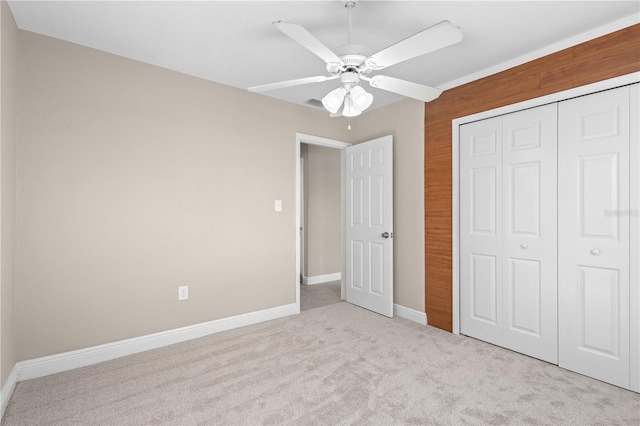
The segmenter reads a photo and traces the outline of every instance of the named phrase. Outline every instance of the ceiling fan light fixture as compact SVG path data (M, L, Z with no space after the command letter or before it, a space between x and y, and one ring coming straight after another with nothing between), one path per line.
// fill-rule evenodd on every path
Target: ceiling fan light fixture
M345 97L344 102L344 109L343 107L342 115L348 117L352 117L359 116L362 112L362 110L357 107L354 102L350 95Z
M355 86L350 92L350 97L353 101L354 106L361 111L363 111L370 107L373 101L373 95L367 92L360 86Z
M336 113L339 109L343 102L347 93L347 91L342 87L338 87L327 94L322 100L323 105L328 111L332 113Z

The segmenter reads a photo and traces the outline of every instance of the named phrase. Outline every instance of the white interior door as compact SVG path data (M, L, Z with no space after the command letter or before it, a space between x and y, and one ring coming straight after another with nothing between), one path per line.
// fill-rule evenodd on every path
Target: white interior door
M392 135L351 146L345 149L345 241L346 301L389 317L393 316L393 153Z
M503 270L502 281L503 285L504 347L553 363L557 364L557 163L557 103L504 115L503 120L503 159L502 190L503 230L502 236Z
M629 87L623 87L562 102L559 107L559 303L561 307L559 318L559 366L623 387L629 387L629 217L629 209Z
M460 131L460 315L461 333L498 345L503 345L502 298L502 117L497 117L461 126Z

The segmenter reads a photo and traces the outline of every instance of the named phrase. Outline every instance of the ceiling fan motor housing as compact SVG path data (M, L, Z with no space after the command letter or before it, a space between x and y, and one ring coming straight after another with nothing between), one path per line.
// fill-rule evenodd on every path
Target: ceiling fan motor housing
M334 49L335 53L341 59L341 64L327 64L327 71L333 75L343 72L356 71L361 74L367 74L372 70L368 67L364 66L366 60L371 54L371 49L363 45L351 44L347 44L338 47Z

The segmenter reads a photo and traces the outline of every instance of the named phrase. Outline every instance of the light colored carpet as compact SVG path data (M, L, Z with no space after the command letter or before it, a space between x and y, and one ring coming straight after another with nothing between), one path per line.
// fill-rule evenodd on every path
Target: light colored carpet
M119 425L152 424L190 425L200 424L241 425L274 424L298 425L371 424L537 424L558 425L569 424L640 425L640 395L570 372L549 364L469 338L454 335L397 318L389 319L343 302L303 312L299 315L227 332L63 373L18 383L3 420L2 425Z
M300 285L300 310L303 311L341 302L341 281L335 281L327 283L311 285Z

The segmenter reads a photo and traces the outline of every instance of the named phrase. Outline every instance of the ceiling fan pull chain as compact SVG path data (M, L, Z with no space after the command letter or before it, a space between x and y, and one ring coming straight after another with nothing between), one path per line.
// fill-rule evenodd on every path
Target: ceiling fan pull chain
M348 131L351 131L351 118L352 116L351 111L352 101L350 92L346 94L345 101L345 109L349 109L347 110L348 122L348 128L347 126Z

